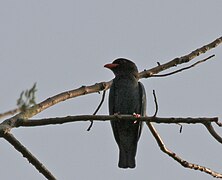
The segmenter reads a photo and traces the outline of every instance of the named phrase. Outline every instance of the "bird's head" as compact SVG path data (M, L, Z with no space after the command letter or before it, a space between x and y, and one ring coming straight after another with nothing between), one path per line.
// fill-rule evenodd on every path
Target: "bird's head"
M138 75L138 70L136 64L131 61L127 59L123 58L119 58L115 60L112 63L104 65L104 67L105 67L113 71L113 72L116 76L121 75L134 75L137 79Z

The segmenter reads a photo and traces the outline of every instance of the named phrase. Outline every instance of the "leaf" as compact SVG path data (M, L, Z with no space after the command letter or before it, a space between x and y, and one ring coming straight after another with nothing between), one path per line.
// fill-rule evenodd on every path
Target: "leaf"
M34 83L34 84L31 88L21 92L21 93L18 100L17 101L17 105L21 110L22 111L26 110L28 107L32 107L31 106L36 104L35 99L35 94L37 91L36 87L36 83Z

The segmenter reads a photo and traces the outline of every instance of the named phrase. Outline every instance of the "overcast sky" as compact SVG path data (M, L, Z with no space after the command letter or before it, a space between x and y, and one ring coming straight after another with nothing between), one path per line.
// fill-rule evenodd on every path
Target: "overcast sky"
M0 0L0 71L1 85L0 102L1 112L15 108L17 100L21 91L29 88L37 81L37 102L41 102L49 97L65 91L77 88L83 85L90 85L98 82L111 80L114 76L111 71L103 68L104 64L111 62L118 57L127 57L137 64L139 71L157 66L157 62L163 63L189 53L221 36L222 28L221 22L222 10L222 0L188 0L184 1L172 0L165 1L155 0L117 0L110 1L100 0L62 0ZM13 129L12 133L60 180L69 180L76 179L111 180L116 179L139 180L150 179L154 180L171 179L178 179L182 180L193 179L209 180L213 178L204 173L184 168L161 151L146 126L144 126L137 153L137 168L132 170L122 170L117 167L118 159L118 150L110 126L109 122L96 122L90 132L86 132L89 122L80 122L67 124L43 127ZM217 116L222 119L222 87L221 83L222 47L220 46L195 59L199 60L213 54L217 55L213 59L190 70L169 77L144 79L142 81L146 89L148 101L148 114L152 115L155 109L151 90L155 89L158 98L159 108L158 116L165 117L208 117ZM179 125L166 125L162 124L156 126L166 145L169 148L188 161L209 167L222 173L222 145L213 139L203 125L183 125L183 133L179 134ZM7 180L18 179L25 179L40 180L45 178L5 140L0 139L0 159L1 179ZM92 94L63 102L41 113L33 118L54 117L93 113L101 98L100 94ZM98 114L108 114L107 98ZM222 129L216 129L222 136Z

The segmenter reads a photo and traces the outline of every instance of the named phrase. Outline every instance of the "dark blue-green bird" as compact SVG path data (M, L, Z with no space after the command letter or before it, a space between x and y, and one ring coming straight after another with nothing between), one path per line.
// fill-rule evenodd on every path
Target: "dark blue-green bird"
M146 116L146 95L144 87L141 82L139 82L138 74L138 70L135 64L131 61L127 59L122 58L118 58L111 63L104 66L112 71L115 75L112 85L110 89L109 98L109 115L118 114L126 114L133 115L134 113L139 114L142 116ZM119 161L118 166L121 168L135 168L136 165L135 160L137 148L138 141L140 137L142 128L142 122L138 121L133 122L129 120L116 120L118 121L112 120L111 124L114 136L119 148Z

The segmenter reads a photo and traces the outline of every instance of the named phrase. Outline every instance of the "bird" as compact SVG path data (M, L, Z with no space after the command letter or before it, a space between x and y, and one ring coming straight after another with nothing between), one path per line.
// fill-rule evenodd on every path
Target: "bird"
M145 89L143 85L139 80L138 71L137 67L134 62L128 59L124 58L116 58L112 63L104 65L104 67L110 69L114 73L115 77L110 88L109 97L109 114L112 115L116 114L135 115L146 116L146 94ZM136 163L135 159L137 150L137 145L141 134L142 128L143 123L141 121L121 120L111 120L111 125L115 140L118 146L119 150L119 158L118 167L126 169L127 168L136 168Z

